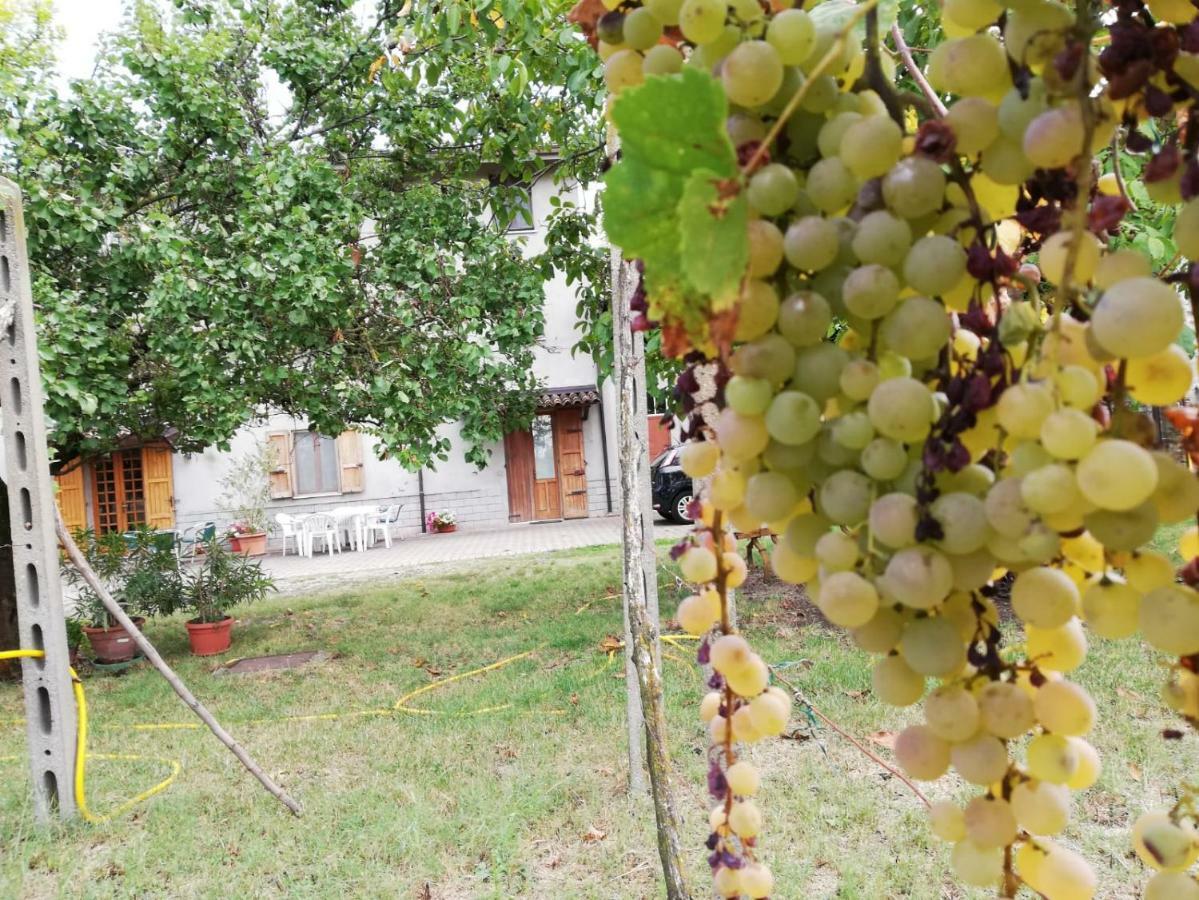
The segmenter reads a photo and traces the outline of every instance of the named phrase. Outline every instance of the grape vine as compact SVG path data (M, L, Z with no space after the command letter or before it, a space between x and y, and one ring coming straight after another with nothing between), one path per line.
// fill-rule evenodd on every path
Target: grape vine
M775 886L760 852L759 774L736 748L784 730L791 699L771 683L768 666L729 624L727 591L746 577L727 528L781 534L771 565L875 659L871 685L881 701L902 707L923 702L924 721L898 734L894 755L909 777L930 782L952 771L978 791L964 806L941 800L929 808L931 831L952 845L950 864L960 880L1015 898L1023 889L1050 900L1090 900L1098 881L1086 859L1057 839L1072 817L1072 795L1097 781L1101 760L1088 740L1097 704L1070 675L1086 658L1088 637L1140 638L1172 661L1162 698L1194 727L1199 718L1199 525L1182 538L1183 570L1146 545L1161 525L1194 519L1199 508L1199 416L1185 406L1195 369L1180 341L1199 280L1199 9L1190 1L944 0L939 39L920 69L886 3L825 0L794 7L789 0L605 0L580 17L602 60L623 157L607 176L605 223L610 238L644 267L638 327L659 327L664 350L688 364L676 389L689 437L681 463L691 477L709 479L694 535L675 549L684 578L698 587L676 614L713 670L700 713L711 734L709 862L721 897L769 897ZM1143 814L1132 831L1134 851L1154 870L1145 898L1199 898L1189 866L1199 858L1199 798L1185 785L1173 807ZM1149 202L1175 208L1176 260L1158 271L1132 244L1125 219L1136 211L1123 168L1131 158ZM1182 436L1182 456L1163 447L1150 407L1161 407ZM717 365L715 402L696 403L696 367ZM1000 628L1000 607L1011 607L1021 631Z

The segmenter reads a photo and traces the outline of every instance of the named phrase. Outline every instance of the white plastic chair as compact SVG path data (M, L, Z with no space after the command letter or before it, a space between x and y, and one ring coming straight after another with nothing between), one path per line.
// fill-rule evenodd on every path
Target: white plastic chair
M306 555L302 539L303 535L297 517L284 513L280 513L275 516L276 522L279 526L283 539L283 555L286 556L288 538L292 539L295 545L297 554L302 556Z
M390 527L398 522L400 512L403 504L394 504L381 509L380 513L366 518L365 531L367 537L373 544L376 534L381 535L387 549L392 546Z
M318 540L323 541L325 553L340 553L340 531L337 521L330 515L317 513L305 517L302 522L303 542L305 549L305 555L311 557L314 552L314 542Z

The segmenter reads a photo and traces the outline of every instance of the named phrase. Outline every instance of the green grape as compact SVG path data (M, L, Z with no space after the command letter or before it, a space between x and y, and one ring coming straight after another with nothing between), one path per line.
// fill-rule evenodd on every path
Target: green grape
M870 480L860 473L850 470L843 470L835 473L826 479L820 486L818 494L818 506L822 514L834 523L844 525L854 525L866 519L870 505L872 489Z
M946 185L946 177L940 166L931 160L916 155L899 161L883 178L882 189L885 203L892 212L906 219L916 219L939 210L943 202Z
M1006 748L1001 740L981 730L968 740L954 744L951 750L951 761L954 768L965 781L978 785L990 785L1002 779L1008 767L1008 757Z
M828 531L822 535L816 544L815 554L822 567L822 574L826 576L830 573L850 571L861 557L857 540L852 536L841 531Z
M839 158L833 157L816 162L810 170L805 189L807 195L820 211L833 213L848 207L856 197L858 185L852 173Z
M747 192L748 200L752 206L766 216L777 216L791 208L799 195L799 185L792 170L786 166L776 163L771 163L758 170L750 179Z
M957 625L943 617L913 619L905 628L899 646L900 654L914 671L926 676L943 677L957 672L966 664L966 647L959 637Z
M1158 482L1152 500L1159 513L1160 520L1165 523L1173 523L1192 517L1199 508L1199 482L1187 466L1165 452L1155 451L1151 454L1158 471Z
M1186 202L1179 211L1175 220L1173 236L1179 252L1187 259L1193 261L1199 259L1199 200L1192 199Z
M1019 825L1034 835L1052 835L1061 832L1069 822L1070 812L1070 795L1067 787L1046 782L1024 781L1012 789L1010 804Z
M1073 232L1063 231L1050 236L1043 244L1038 259L1038 264L1044 278L1049 281L1058 284L1063 283L1070 248L1074 242ZM1076 283L1084 283L1091 280L1100 258L1100 244L1097 238L1088 232L1084 232L1076 256L1071 274L1071 280Z
M1148 277L1152 274L1150 260L1141 253L1129 248L1121 248L1103 255L1096 266L1093 281L1097 288L1106 289L1127 278ZM1176 224L1176 236L1178 231Z
M752 278L767 278L778 270L783 258L783 234L773 223L763 219L750 220L748 227L749 249L749 273Z
M766 424L760 416L743 416L727 408L720 413L715 423L715 427L723 455L735 463L744 462L760 454L766 447L770 438Z
M980 887L992 887L1003 878L1003 853L999 847L980 847L968 838L955 843L951 856L951 865L955 873L967 884Z
M783 543L799 556L814 556L816 544L822 536L830 530L832 523L825 517L818 513L810 513L796 516L788 525L783 537Z
M1036 470L1054 463L1053 458L1043 447L1036 443L1021 443L1009 454L1005 474L1012 477L1021 478Z
M787 229L784 239L784 251L788 261L795 268L804 271L818 271L832 264L840 250L840 238L836 224L819 216L807 216L794 221Z
M1191 876L1184 872L1157 872L1146 884L1142 900L1199 900L1199 883Z
M904 259L903 274L905 281L918 292L932 296L938 296L953 288L966 272L966 253L958 241L942 235L929 235L918 240L914 243Z
M733 338L738 341L748 341L762 336L772 329L779 314L779 299L774 287L767 281L752 279L746 282L737 305L738 314Z
M767 29L766 39L777 51L784 64L789 66L802 64L810 53L816 38L816 30L809 15L801 9L786 9L774 15Z
M721 78L726 94L731 102L747 108L757 107L769 101L779 89L783 81L783 64L777 51L767 41L751 40L739 44L726 58L722 67Z
M835 344L821 343L801 349L797 352L792 387L804 391L821 405L839 392L840 374L848 362L848 352Z
M1087 530L1110 551L1131 551L1150 541L1156 532L1160 522L1156 506L1152 501L1147 501L1131 509L1122 511L1097 510L1086 513L1082 521ZM1191 506L1192 516L1195 507Z
M1060 569L1045 567L1035 567L1019 573L1011 587L1011 603L1013 611L1024 621L1040 628L1051 629L1065 625L1074 615L1079 603L1079 593L1073 581Z
M1054 409L1054 400L1051 390L1045 383L1033 382L1023 382L1009 386L1000 397L996 409L998 424L1009 434L1017 438L1031 440L1038 438L1043 424Z
M623 29L624 43L632 49L645 51L657 45L663 33L663 24L648 8L642 7L629 11L625 16Z
M859 451L852 448L847 445L836 440L831 422L822 425L820 432L816 439L818 460L824 463L832 469L855 468Z
M993 0L945 0L942 12L943 16L962 28L971 31L976 31L987 27L995 22L1004 11L1004 7Z
M1194 380L1192 361L1183 348L1176 344L1171 344L1163 350L1150 356L1130 359L1127 366L1125 381L1134 400L1147 405L1158 406L1168 406L1179 402L1185 398L1190 391Z
M858 647L866 652L886 654L896 647L904 626L904 617L891 607L880 606L874 617L866 624L851 631L851 638Z
M599 18L596 24L596 34L598 39L610 45L624 45L623 25L625 17L623 13L613 11L606 13Z
M1199 652L1199 596L1194 589L1184 585L1170 585L1152 590L1142 598L1139 613L1140 628L1146 640L1156 648L1174 656L1187 656Z
M892 556L885 569L886 592L899 602L914 609L930 609L942 602L952 589L953 575L952 568L944 555L928 547L917 546L901 550Z
M1085 135L1081 111L1075 103L1045 110L1035 117L1028 125L1023 137L1022 147L1025 155L1035 167L1047 169L1066 167L1075 157L1084 153Z
M1096 337L1105 348L1120 357L1147 357L1162 351L1175 341L1183 326L1183 312L1180 297L1172 287L1154 278L1132 278L1120 282L1107 289L1094 309L1091 323Z
M1032 120L1048 109L1045 83L1041 78L1035 77L1029 80L1026 94L1014 87L1005 93L997 109L997 119L1001 135L1011 141L1023 141L1024 134Z
M849 312L864 319L875 319L880 318L890 312L897 302L900 288L898 279L891 270L881 265L867 264L851 271L845 281L843 287L843 301Z
M1011 82L1004 47L991 34L983 33L944 42L936 46L929 58L927 76L930 83L938 91L966 96L991 96Z
M967 493L949 492L941 495L928 507L931 514L942 526L943 536L939 543L941 549L950 554L969 554L984 548L991 533L986 517L983 500Z
M901 707L912 705L920 699L924 690L924 677L913 671L899 655L883 657L875 664L872 671L872 690L879 700L889 705Z
M616 51L604 64L604 76L605 84L611 94L617 95L626 88L635 86L642 83L644 79L642 55L636 51L629 49Z
M720 453L717 445L708 441L697 441L693 440L683 445L680 455L680 464L684 472L693 479L703 478L709 475L714 471L719 460Z
M683 5L683 0L645 0L645 6L663 25L679 25L681 9Z
M844 111L833 116L820 128L817 138L817 146L823 158L838 156L842 140L849 127L863 118L862 113L855 111Z
M772 522L785 519L795 508L800 499L791 480L782 474L773 472L759 472L748 479L744 504L748 512L759 522Z
M819 404L808 395L797 390L788 390L780 393L773 398L765 415L766 428L770 437L783 444L793 446L805 444L818 434L820 427L820 418L821 410Z
M801 109L810 113L822 114L832 108L840 94L839 86L835 78L829 75L824 75L812 80L807 92L800 104Z
M1078 464L1076 475L1080 490L1086 498L1100 508L1119 511L1131 509L1150 497L1157 485L1158 472L1152 456L1140 446L1130 441L1115 439L1106 439L1099 442Z
M1094 445L1097 438L1098 426L1094 419L1079 409L1065 408L1053 412L1043 420L1040 430L1040 441L1047 451L1058 459L1075 460L1087 454Z
M750 24L758 21L762 19L764 15L763 9L757 0L730 0L730 4L734 17L743 24Z
M878 367L874 362L864 359L850 359L842 371L839 381L841 390L850 400L859 401L866 400L877 385L880 379Z
M931 429L934 406L932 397L926 386L915 379L900 377L881 382L872 393L868 402L868 412L872 423L879 434L900 442L913 443L923 440Z
M1023 476L1021 483L1021 495L1028 509L1043 516L1063 513L1074 508L1082 501L1073 472L1067 465L1055 463L1037 467Z
M924 704L925 721L932 732L944 740L955 743L968 740L979 730L980 714L977 701L973 693L957 685L943 685L930 693Z
M867 624L877 611L879 606L878 594L871 582L856 573L848 571L839 571L829 575L822 580L817 597L817 605L830 622L843 628L855 628Z
M846 129L839 148L840 157L852 174L862 180L879 177L887 173L898 160L902 151L903 131L887 114L864 117L854 122Z
M763 454L763 461L767 467L773 470L785 471L793 478L804 478L804 473L799 472L811 464L814 456L815 446L812 442L799 445L788 445L772 439L771 443Z
M742 112L731 114L726 121L726 130L733 145L738 147L747 142L764 140L767 130L764 123L759 115Z
M711 43L724 35L727 6L725 0L684 0L679 11L679 26L684 38L698 46Z
M976 157L999 136L998 110L994 104L980 97L962 97L950 107L945 118L953 129L956 138L955 149L957 153L970 158Z
M774 395L773 387L768 380L737 375L733 375L725 387L725 397L727 405L739 414L752 416L763 415L767 410Z
M885 210L878 210L868 214L859 222L852 241L852 249L861 262L893 267L902 262L912 244L911 228L905 220Z
M1082 609L1088 627L1100 637L1116 639L1132 636L1137 630L1141 593L1122 581L1106 576L1089 586L1082 596Z
M1048 54L1056 53L1061 44L1061 37L1059 33L1073 24L1074 16L1070 9L1057 2L1024 3L1020 8L1011 8L1003 30L1007 53L1018 63L1039 63L1045 61Z
M879 335L888 348L913 360L935 358L950 337L950 322L948 314L941 304L927 297L913 296L904 300L883 319Z
M1015 841L1018 829L1016 818L1008 802L1000 797L981 796L969 801L964 810L964 818L968 841L979 847L988 848L1003 848Z
M965 831L964 816L960 807L950 801L934 801L929 808L929 816L930 828L935 836L943 840L955 843L965 839Z
M980 168L993 181L1001 185L1019 185L1034 173L1035 169L1032 163L1024 154L1021 142L1001 136L986 147L980 155Z
M785 338L777 334L768 334L756 340L741 346L734 353L730 361L730 368L734 373L748 376L765 378L773 384L781 384L792 376L795 365L795 350Z
M1087 645L1085 634L1079 621L1076 617L1060 627L1051 629L1041 629L1031 625L1026 626L1026 648L1029 659L1035 661L1040 668L1055 671L1064 672L1071 671L1079 666L1085 658Z
M1000 738L1013 739L1023 735L1036 724L1033 702L1023 688L1012 682L992 681L984 686L977 696L981 723L986 731Z
M889 481L901 476L908 463L908 456L902 444L895 440L885 437L879 437L871 441L861 452L860 462L863 471L871 477L879 481Z
M926 725L914 725L906 728L896 736L894 747L895 758L908 776L916 780L931 781L941 777L948 770L950 758L949 744L932 732Z
M1084 736L1094 727L1097 714L1095 702L1081 686L1065 680L1047 681L1038 689L1034 697L1035 717L1046 730L1068 736Z
M1071 777L1079 763L1079 757L1075 748L1064 735L1044 733L1031 738L1027 748L1027 766L1029 774L1040 780L1055 784L1063 784Z
M674 47L664 44L657 44L646 51L643 63L643 72L647 75L659 75L674 74L681 71L684 63L683 55Z
M916 543L915 533L919 517L919 509L915 498L906 494L895 492L886 494L877 499L871 504L868 521L872 536L883 544L893 549L900 549L911 546Z
M832 424L832 435L837 444L852 450L859 451L863 449L870 443L874 436L874 430L866 412L860 410L847 413L836 419Z

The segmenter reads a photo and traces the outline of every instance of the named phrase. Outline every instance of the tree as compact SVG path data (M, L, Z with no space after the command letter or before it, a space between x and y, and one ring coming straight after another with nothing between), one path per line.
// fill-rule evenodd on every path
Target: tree
M447 2L416 7L383 1L365 19L349 2L243 3L179 2L169 12L152 3L131 3L122 33L108 38L93 79L75 82L62 98L51 89L44 53L4 59L0 76L21 88L0 140L0 167L26 190L35 297L40 312L47 405L60 464L110 449L123 437L168 437L183 452L223 443L246 421L269 407L307 416L315 428L333 433L353 425L376 434L382 446L410 468L445 457L449 443L435 433L440 424L462 419L470 460L483 465L489 444L532 413L532 349L541 335L542 278L498 228L517 203L517 186L552 168L563 177L588 177L599 158L591 62L566 28L561 4ZM42 23L41 6L25 6L24 19Z

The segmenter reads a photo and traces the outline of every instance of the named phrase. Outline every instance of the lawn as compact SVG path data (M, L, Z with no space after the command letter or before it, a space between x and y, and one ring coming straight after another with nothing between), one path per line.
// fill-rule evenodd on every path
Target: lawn
M188 728L138 729L140 723L188 723L188 714L154 671L143 667L121 678L87 677L94 750L179 759L184 771L169 790L108 823L41 831L32 827L25 770L20 762L0 762L0 896L142 897L644 898L660 896L651 809L646 799L626 796L623 660L606 655L601 642L620 631L618 552L611 547L475 564L453 571L305 597L279 597L242 611L233 649L238 657L319 648L337 654L328 662L292 672L214 677L216 663L189 657L179 621L153 622L148 633L200 697L306 808L303 819L291 818L208 733ZM808 736L798 716L799 738L755 746L749 754L764 768L765 855L777 873L780 898L967 897L947 873L948 850L928 836L919 803L904 786L827 728ZM1095 742L1108 763L1100 783L1081 797L1068 839L1100 867L1103 898L1134 897L1146 874L1127 849L1126 828L1139 811L1166 802L1193 757L1193 737L1181 746L1158 737L1167 720L1155 698L1163 670L1135 644L1098 642L1079 679L1093 689L1103 714ZM867 658L820 622L793 591L766 584L741 599L748 632L769 662L782 663L824 713L860 737L900 729L919 713L882 707L870 696ZM690 653L668 646L665 667L676 781L692 877L705 880L704 740L694 716L700 681ZM163 762L94 762L87 782L92 806L100 813L166 775ZM351 715L392 707L400 695L528 650L531 654L495 670L427 691L408 703L438 714ZM0 756L22 751L20 690L0 684ZM663 609L671 612L679 594L663 569ZM338 719L299 720L287 717L339 713ZM873 746L886 756L886 736L876 734ZM947 784L928 791L938 797L956 789Z

